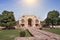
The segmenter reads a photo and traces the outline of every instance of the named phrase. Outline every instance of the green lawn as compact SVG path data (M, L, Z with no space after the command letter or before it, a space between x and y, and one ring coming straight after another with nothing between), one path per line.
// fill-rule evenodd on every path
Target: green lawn
M60 28L51 29L49 28L45 28L42 30L47 31L58 34L60 35Z
M28 30L21 30L20 33L23 32L22 34L20 34L20 36L25 34L25 36L24 37L31 37L32 36L31 33ZM25 33L24 33L25 32Z
M22 31L18 30L1 30L0 33L0 40L14 40L15 37L20 37L20 32ZM26 33L25 37L30 37L31 36L28 31L24 30Z

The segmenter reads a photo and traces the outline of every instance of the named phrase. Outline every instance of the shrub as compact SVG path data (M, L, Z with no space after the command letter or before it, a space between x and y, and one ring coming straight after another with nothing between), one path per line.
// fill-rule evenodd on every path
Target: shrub
M20 37L25 37L26 34L25 31L21 31L20 33Z

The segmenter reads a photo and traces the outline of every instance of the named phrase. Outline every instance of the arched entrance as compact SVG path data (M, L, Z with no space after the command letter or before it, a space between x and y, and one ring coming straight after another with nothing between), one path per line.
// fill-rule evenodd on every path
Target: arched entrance
M32 26L32 19L30 17L28 20L28 26Z

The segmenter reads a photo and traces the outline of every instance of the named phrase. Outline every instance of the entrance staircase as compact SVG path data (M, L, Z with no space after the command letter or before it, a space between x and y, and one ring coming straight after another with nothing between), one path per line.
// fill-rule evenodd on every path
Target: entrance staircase
M33 36L34 37L16 37L15 40L60 40L60 35L59 35L52 33L41 30L34 27L27 27L27 28L29 31Z

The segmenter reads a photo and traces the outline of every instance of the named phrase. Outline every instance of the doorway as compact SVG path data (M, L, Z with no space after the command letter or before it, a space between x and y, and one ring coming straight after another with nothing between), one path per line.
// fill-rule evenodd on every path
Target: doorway
M28 20L28 26L32 26L32 19L30 17Z

